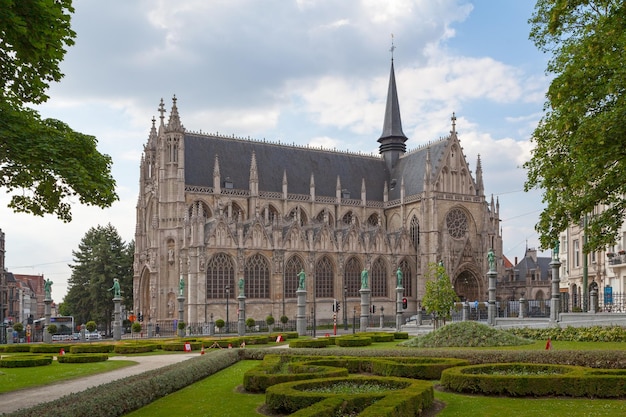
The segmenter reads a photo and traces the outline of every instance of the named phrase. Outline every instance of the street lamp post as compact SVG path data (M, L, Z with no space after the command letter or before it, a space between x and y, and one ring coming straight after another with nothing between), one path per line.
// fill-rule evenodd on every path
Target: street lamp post
M346 301L347 297L347 286L344 286L343 308L343 314L344 330L348 330L347 313L347 305Z
M226 291L226 333L229 333L229 305L230 287L228 286L225 287Z

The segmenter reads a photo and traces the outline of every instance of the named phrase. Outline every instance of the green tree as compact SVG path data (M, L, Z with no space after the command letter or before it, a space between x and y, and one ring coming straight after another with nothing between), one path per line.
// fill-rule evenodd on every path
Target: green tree
M71 15L74 11L71 0L36 0L22 1L0 0L0 187L4 187L12 195L8 206L17 212L24 212L38 215L53 214L64 221L71 221L71 198L77 198L83 204L107 207L117 200L115 192L115 182L111 174L112 159L96 150L97 140L92 136L73 131L69 126L58 120L41 118L38 112L26 106L45 102L49 97L45 94L51 82L58 82L63 76L59 68L68 47L74 44L75 32L70 28Z
M451 310L458 298L447 274L444 265L432 263L428 265L427 280L425 286L425 293L421 303L427 311L434 314L434 327L438 328L441 320L445 321L450 315Z
M73 252L72 274L68 281L68 291L64 300L67 310L74 316L77 323L83 323L92 320L105 324L107 332L110 332L110 327L114 306L112 299L114 294L109 290L113 285L114 277L119 279L123 302L128 306L132 306L132 258L133 244L126 245L122 240L117 231L112 225L108 225L90 229L85 235L79 244L78 250Z
M535 145L531 160L525 164L529 174L524 189L541 188L546 205L536 226L542 247L551 249L558 240L559 234L571 224L587 219L588 237L585 253L614 244L626 210L626 149L623 144L626 137L626 31L626 3L616 0L538 0L532 17L530 37L541 51L552 54L546 70L553 77L548 91L543 116L531 138ZM601 213L594 213L596 207L606 205L606 210Z

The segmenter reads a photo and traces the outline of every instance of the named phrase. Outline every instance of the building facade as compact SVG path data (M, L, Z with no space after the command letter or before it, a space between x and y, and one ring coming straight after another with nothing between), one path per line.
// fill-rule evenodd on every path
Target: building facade
M396 310L396 269L402 270L403 295L409 299L408 313L419 309L430 264L442 261L460 298L471 300L486 300L488 287L486 279L488 250L492 247L500 259L502 251L498 201L486 201L480 156L473 176L462 150L453 114L450 135L407 152L401 122L394 70L392 61L382 135L378 139L380 155L375 156L187 131L183 126L175 97L166 124L163 100L159 106L160 121L153 120L141 160L134 261L134 311L150 321L160 323L178 318L178 296L184 295L184 320L189 323L209 323L210 317L226 319L229 304L233 318L236 313L235 302L240 293L246 296L246 316L261 320L268 315L295 317L299 271L305 271L308 312L331 318L333 300L341 301L344 311L360 313L361 272L367 269L373 303L391 313Z
M590 294L595 290L598 295L598 310L610 312L626 312L626 226L622 225L617 242L601 251L593 252L585 254L583 250L585 239L585 218L576 223L571 225L560 235L559 258L561 263L560 282L562 303L566 305L569 311L589 311L590 305ZM600 205L592 215L604 209Z

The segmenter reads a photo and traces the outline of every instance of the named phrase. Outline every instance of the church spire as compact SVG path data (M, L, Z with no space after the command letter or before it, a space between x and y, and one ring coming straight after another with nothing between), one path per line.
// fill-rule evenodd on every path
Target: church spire
M408 139L403 132L402 128L395 76L393 57L392 58L384 121L382 134L378 141L380 144L379 151L383 156L387 164L387 168L391 170L400 156L406 152L406 147L405 143ZM395 48L393 44L391 49L392 55Z
M167 126L169 131L175 131L180 132L184 131L184 128L180 121L180 119L176 103L177 101L175 94L172 99L173 103L172 108L170 112L170 117L168 122L168 126Z

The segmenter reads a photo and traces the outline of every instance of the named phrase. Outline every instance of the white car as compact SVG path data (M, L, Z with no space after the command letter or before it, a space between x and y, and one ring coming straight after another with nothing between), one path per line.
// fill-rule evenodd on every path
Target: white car
M92 333L86 332L85 335L85 339L88 340L99 340L102 338L100 334L101 333L95 332L90 332Z

